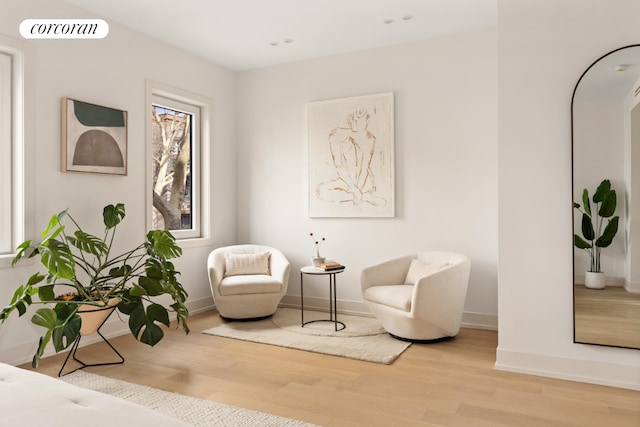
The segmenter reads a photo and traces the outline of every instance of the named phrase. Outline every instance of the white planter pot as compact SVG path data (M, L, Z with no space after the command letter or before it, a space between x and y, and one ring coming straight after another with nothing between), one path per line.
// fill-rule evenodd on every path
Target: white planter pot
M313 266L316 267L320 267L321 264L325 262L325 258L323 257L311 257L311 261Z
M604 289L606 285L606 277L604 273L600 272L594 272L586 271L585 274L585 287L591 289Z

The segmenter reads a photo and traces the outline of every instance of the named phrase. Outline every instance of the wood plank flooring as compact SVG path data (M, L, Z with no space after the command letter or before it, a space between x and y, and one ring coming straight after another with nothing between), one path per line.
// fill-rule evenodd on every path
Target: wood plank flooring
M575 334L577 342L610 345L640 349L640 294L633 294L628 292L622 287L609 286L600 290L589 289L581 285L574 285L575 306Z
M128 335L110 340L127 359L124 365L88 368L88 372L223 403L261 411L325 426L470 426L474 427L507 426L640 427L640 392L601 386L498 371L494 369L497 335L495 331L465 329L452 341L426 345L414 344L390 366L206 335L199 333L222 322L216 311L209 311L190 317L191 334L187 336L175 328L167 331L165 339L154 348L138 343ZM110 356L101 343L80 348L78 355L87 362ZM59 354L42 360L39 371L55 377L65 355Z

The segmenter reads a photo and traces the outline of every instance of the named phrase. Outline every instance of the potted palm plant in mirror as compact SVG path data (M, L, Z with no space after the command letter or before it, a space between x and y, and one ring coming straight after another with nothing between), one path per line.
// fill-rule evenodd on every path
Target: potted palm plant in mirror
M170 326L169 312L175 313L178 327L182 326L185 333L189 333L187 322L189 314L185 304L188 295L178 280L179 273L170 260L181 256L182 252L169 230L153 230L148 232L144 241L133 248L116 255L112 254L117 227L125 216L125 206L121 204L105 206L101 215L105 228L102 238L87 233L66 210L52 216L38 243L28 240L18 246L12 266L24 258L38 258L46 268L45 273L37 272L30 276L27 282L18 286L9 304L0 311L0 324L4 323L13 311L17 311L20 317L27 312L27 307L33 304L44 305L36 310L30 321L46 330L40 339L32 364L35 369L47 345L52 342L56 353L66 349L81 336L95 332L105 319L97 319L97 324L92 327L90 323L100 310L107 316L115 309L128 316L128 326L133 336L141 342L153 346L163 338L164 334L160 325ZM163 301L172 300L170 304L159 302L158 297Z
M618 230L619 216L614 216L617 202L616 192L611 187L611 182L607 179L603 179L590 200L588 189L584 189L582 195L582 206L574 201L574 207L582 214L581 225L581 236L574 233L574 245L588 253L590 258L590 268L585 274L585 286L594 289L603 289L606 285L606 278L601 269L601 249L610 246Z

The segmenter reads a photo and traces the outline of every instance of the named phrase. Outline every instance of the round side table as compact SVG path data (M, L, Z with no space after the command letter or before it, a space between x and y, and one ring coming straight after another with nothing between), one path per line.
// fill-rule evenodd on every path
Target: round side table
M343 330L347 326L342 322L338 321L337 316L337 308L336 303L337 299L336 294L336 275L343 272L345 269L344 267L336 270L323 271L313 266L305 266L300 269L301 302L301 326L303 327L307 324L315 322L333 322L334 324L335 331ZM329 319L323 319L313 320L305 322L304 319L304 312L303 279L305 275L316 275L329 276L329 300L330 302Z

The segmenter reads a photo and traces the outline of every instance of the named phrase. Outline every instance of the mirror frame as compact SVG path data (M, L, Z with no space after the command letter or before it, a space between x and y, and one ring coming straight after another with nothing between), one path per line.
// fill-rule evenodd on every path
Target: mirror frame
M639 350L640 348L620 345L597 343L576 340L576 298L575 287L576 273L575 275L576 263L574 239L575 227L576 227L573 203L575 202L574 197L575 185L574 172L574 151L575 147L574 141L575 135L574 102L577 90L586 74L599 62L610 55L625 49L636 47L640 47L640 43L623 46L610 51L599 57L589 65L581 75L576 83L572 94L570 106L571 122L571 195L572 201L571 205L572 213L572 232L571 236L572 260L572 301L573 323L573 342L577 344L586 344L591 345Z

